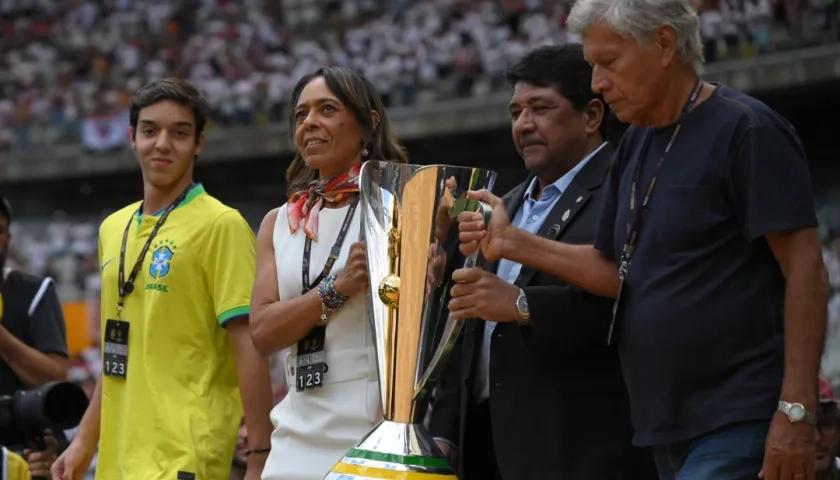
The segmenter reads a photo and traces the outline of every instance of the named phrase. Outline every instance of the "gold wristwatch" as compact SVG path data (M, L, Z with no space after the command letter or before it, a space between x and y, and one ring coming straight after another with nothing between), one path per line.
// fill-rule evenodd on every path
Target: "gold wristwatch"
M531 320L529 308L526 295L523 289L520 289L519 294L517 298L515 303L516 307L519 317L518 323L523 326L531 325Z

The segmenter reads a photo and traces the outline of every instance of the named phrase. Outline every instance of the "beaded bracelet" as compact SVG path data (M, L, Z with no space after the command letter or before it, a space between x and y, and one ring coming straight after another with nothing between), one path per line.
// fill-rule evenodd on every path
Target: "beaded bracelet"
M318 286L317 294L322 305L322 314L321 321L326 322L327 314L336 312L342 307L349 297L343 295L334 287L335 275L329 275Z

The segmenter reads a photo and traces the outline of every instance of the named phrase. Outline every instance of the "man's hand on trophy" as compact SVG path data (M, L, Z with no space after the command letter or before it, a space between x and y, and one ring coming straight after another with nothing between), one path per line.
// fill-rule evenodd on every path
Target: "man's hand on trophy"
M453 281L457 282L451 289L451 298L449 305L451 317L458 320L472 318L478 318L489 321L498 322L514 322L520 318L515 304L519 293L519 288L501 279L495 275L481 268L465 268L454 271L452 275Z
M493 211L489 225L485 225L481 214L477 212L463 212L458 216L459 228L460 251L465 255L471 255L480 247L486 260L496 260L501 259L508 233L512 231L510 221L503 204L502 200L485 189L475 191L468 191L467 198L482 201L490 205Z
M348 258L344 268L336 277L334 285L336 290L343 295L349 297L365 291L368 286L368 276L366 260L366 251L364 242L355 242L350 246Z
M456 469L457 465L457 450L454 446L447 442L442 440L435 440L435 442L453 469Z

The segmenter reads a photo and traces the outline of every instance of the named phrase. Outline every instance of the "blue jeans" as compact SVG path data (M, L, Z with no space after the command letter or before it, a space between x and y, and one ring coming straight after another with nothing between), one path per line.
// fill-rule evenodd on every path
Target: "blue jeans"
M765 442L769 427L769 421L751 421L727 426L705 435L688 441L654 446L654 456L660 480L755 480L762 467L765 448Z

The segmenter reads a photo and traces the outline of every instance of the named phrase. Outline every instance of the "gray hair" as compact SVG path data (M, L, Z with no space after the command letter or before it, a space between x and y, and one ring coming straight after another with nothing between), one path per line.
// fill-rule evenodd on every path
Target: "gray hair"
M626 38L631 38L641 45L648 45L654 32L662 26L669 26L675 31L677 52L681 59L694 67L695 71L701 72L703 59L703 48L699 32L699 19L697 13L688 0L577 0L572 8L567 21L567 28L574 34L582 35L585 29L594 23L602 21L612 30Z

